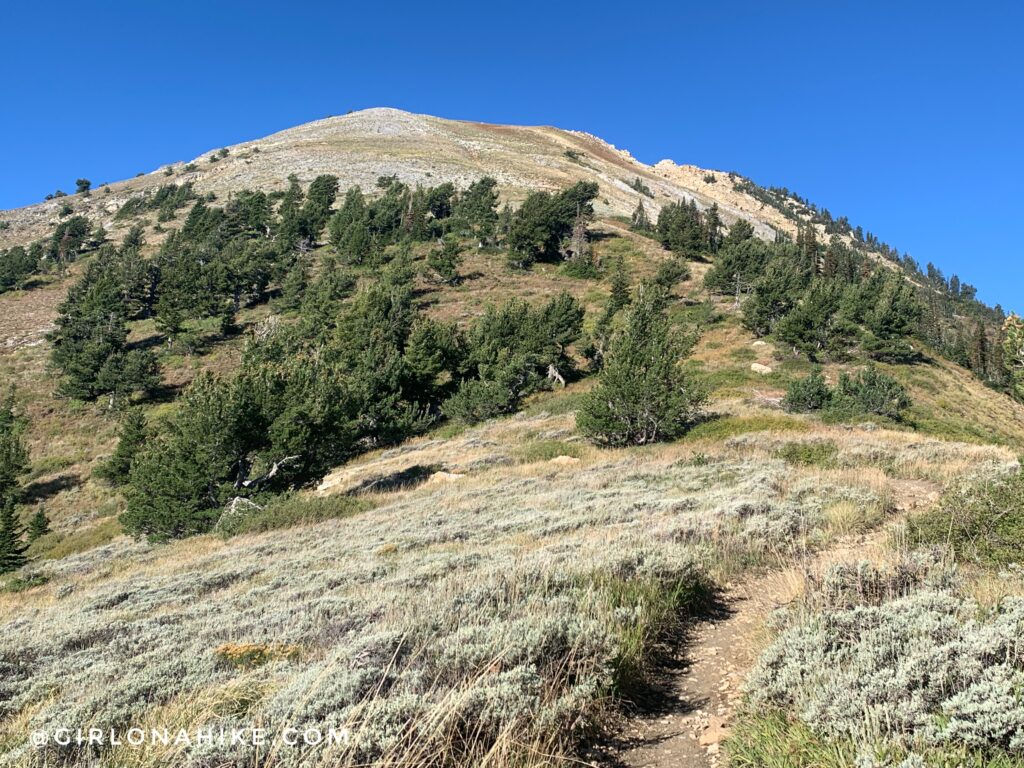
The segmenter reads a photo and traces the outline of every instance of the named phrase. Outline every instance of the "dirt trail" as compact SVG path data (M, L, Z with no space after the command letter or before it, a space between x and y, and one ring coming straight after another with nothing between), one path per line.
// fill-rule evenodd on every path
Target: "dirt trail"
M796 599L802 592L806 573L818 573L833 562L867 558L885 544L886 530L877 530L867 535L844 538L836 545L790 567L729 586L722 597L719 617L701 622L691 632L676 664L666 671L658 701L627 721L599 764L621 768L714 768L721 763L720 744L727 734L746 674L755 662L766 640L765 623L772 612ZM895 481L893 489L899 514L934 503L939 494L937 485L922 481Z

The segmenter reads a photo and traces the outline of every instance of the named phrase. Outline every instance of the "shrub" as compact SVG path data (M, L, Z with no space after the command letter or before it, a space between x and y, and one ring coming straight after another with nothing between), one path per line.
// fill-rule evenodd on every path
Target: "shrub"
M950 490L936 507L909 519L908 531L911 542L921 544L947 544L958 557L985 564L1000 565L1024 561L1024 469L1010 475L978 481L966 486Z
M828 406L832 398L832 393L820 371L814 371L808 377L794 381L788 387L783 403L784 408L791 412L804 412L820 410Z
M884 416L896 420L900 418L903 411L911 405L911 401L903 386L892 377L879 371L875 366L869 366L853 377L842 373L835 394L835 400L838 407L852 404L867 413Z
M516 378L514 371L506 370L496 379L474 379L463 382L456 393L446 400L442 407L443 413L450 419L469 424L475 424L488 419L513 412L517 407L519 400L516 389L510 381Z
M832 596L820 596L818 610L794 612L793 622L765 653L746 684L752 711L780 710L798 718L817 738L910 748L966 748L997 756L1024 750L1024 702L1019 695L1024 683L1024 654L1019 641L1024 628L1024 598L1010 598L982 613L974 602L958 595L933 574L913 577L925 584L917 591L900 574L892 581L884 574L850 574L839 582L848 586L871 582L865 602L856 599L857 592L842 587ZM886 602L884 595L909 592Z
M294 645L278 643L225 643L215 649L214 654L218 661L226 665L241 669L249 669L261 666L276 661L290 661L297 660L301 654L300 649Z
M216 525L216 532L226 538L248 533L258 533L352 516L372 508L373 504L367 500L345 496L311 497L294 495L277 499L263 507L252 505L241 506L232 512L225 512Z
M833 441L816 441L812 442L799 442L789 443L782 447L778 452L779 457L794 465L826 467L834 465L838 452L838 446Z

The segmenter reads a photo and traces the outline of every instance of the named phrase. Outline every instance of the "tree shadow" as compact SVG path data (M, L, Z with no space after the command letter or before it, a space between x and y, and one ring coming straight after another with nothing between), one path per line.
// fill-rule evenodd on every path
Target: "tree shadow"
M26 486L23 491L23 502L29 504L45 501L63 491L71 489L81 485L82 481L80 475L67 473L45 481L33 481Z
M399 471L366 479L347 491L347 495L358 495L371 492L391 492L415 487L425 482L435 473L442 470L443 466L439 464L423 465L418 464Z

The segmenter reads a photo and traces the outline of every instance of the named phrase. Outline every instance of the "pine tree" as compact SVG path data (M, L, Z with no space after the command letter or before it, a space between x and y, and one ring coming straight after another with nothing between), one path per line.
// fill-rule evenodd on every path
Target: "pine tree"
M145 417L137 407L125 413L119 432L119 440L114 452L108 460L96 471L99 476L109 481L112 485L119 486L127 483L134 458L144 446L148 435Z
M0 573L6 573L16 570L27 562L24 554L26 547L21 539L22 529L17 519L13 502L9 500L0 501Z
M604 314L606 320L610 320L616 313L628 305L631 301L629 276L622 258L616 259L612 272L609 301Z
M158 381L156 358L150 350L128 349L124 293L111 258L102 256L91 264L80 281L69 290L66 300L60 306L55 330L48 336L53 345L51 356L52 363L64 375L57 390L63 395L82 400L90 400L104 394L122 398L134 391L151 389Z
M651 232L651 223L642 199L641 199L633 213L631 219L631 228L635 231L643 233Z
M979 377L985 379L989 366L989 344L986 329L983 322L979 320L976 325L971 341L969 353L970 365L972 371Z
M457 226L478 239L482 244L493 238L499 219L497 208L498 202L497 181L491 177L483 177L470 185L453 207L452 214Z
M14 415L13 407L14 393L12 388L0 403L0 504L15 501L18 494L18 477L29 467L28 456L24 443L25 420Z
M281 294L280 305L282 309L291 310L298 309L301 305L309 284L309 263L305 256L299 255L295 260L292 266L286 274L281 284Z
M679 363L693 345L683 340L670 325L664 310L664 295L660 290L649 288L640 293L626 315L624 327L613 337L597 386L586 395L577 416L577 424L581 432L597 443L611 446L644 444L677 437L686 431L707 399L705 390L685 374Z
M717 203L713 203L704 214L703 218L705 227L705 242L707 250L712 254L717 253L722 243L722 236L721 234L722 224Z
M49 521L44 509L41 505L36 511L30 520L28 528L28 540L30 543L50 532Z
M456 236L448 235L444 237L440 248L433 249L427 256L426 262L434 277L439 282L449 285L453 285L459 281L458 269L462 261L462 248Z

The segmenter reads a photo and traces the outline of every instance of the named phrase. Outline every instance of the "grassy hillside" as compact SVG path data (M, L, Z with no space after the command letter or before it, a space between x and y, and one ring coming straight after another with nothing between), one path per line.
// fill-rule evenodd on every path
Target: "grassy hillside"
M428 261L439 246L428 237L408 245L412 311L469 330L489 308L518 297L535 309L565 292L583 309L582 331L561 353L574 364L565 387L543 380L508 414L472 425L440 416L393 439L363 440L340 462L286 490L238 496L202 535L160 543L124 534L125 496L98 472L115 448L122 413L144 413L155 441L184 408L180 397L203 371L234 381L256 337L275 339L270 329L302 329L309 312L285 305L280 275L269 279L258 300L242 301L227 328L214 313L167 332L165 316L133 316L127 323L127 349L152 351L160 381L147 395L82 401L55 395L59 378L47 339L66 294L103 257L86 247L80 259L0 295L0 385L15 387L15 411L26 418L29 461L17 514L23 522L44 511L52 530L30 542L27 566L0 578L0 749L11 765L84 764L99 757L111 765L550 765L571 762L616 731L634 705L664 695L658 683L695 622L722 615L724 592L767 574L881 537L954 486L1013 471L1024 448L1024 406L913 338L913 361L871 363L904 386L911 404L898 419L839 409L792 414L782 406L788 387L820 368L831 387L869 364L866 345L817 363L774 335L754 336L740 302L704 287L715 258L696 254L667 295L664 311L695 340L682 369L707 386L708 404L679 440L627 448L599 448L577 428L576 414L600 380L589 369L584 349L601 331L620 276L634 293L681 259L628 224L639 195L652 210L679 199L719 204L725 226L750 218L755 235L808 231L722 174L662 164L651 169L593 137L547 128L504 128L373 110L312 124L126 183L73 200L75 210L101 219L112 238L142 223L149 260L187 219L185 208L156 223L151 212L116 218L130 197L186 177L215 206L235 201L242 186L285 187L289 171L330 172L370 188L382 173L426 184L473 181L483 170L497 175L502 201L521 202L531 190L596 179L600 185L587 238L592 270L576 277L569 259L540 259L526 269L509 267L509 246L463 236L459 280L439 281ZM246 726L346 729L348 743L308 749L175 745L32 750L26 732L81 723L107 728ZM737 765L757 765L772 734L827 751L835 745L784 707L780 692L767 716L745 719L732 752ZM38 238L52 229L56 202L7 213L0 248ZM344 265L354 293L379 284L400 249L391 243L373 258ZM299 248L315 282L343 249L318 235ZM836 765L852 765L856 750L843 732ZM326 336L311 358L336 353L339 340ZM801 622L823 609L810 588ZM328 306L335 317L358 300L346 297ZM459 383L446 372L431 383L440 390Z

